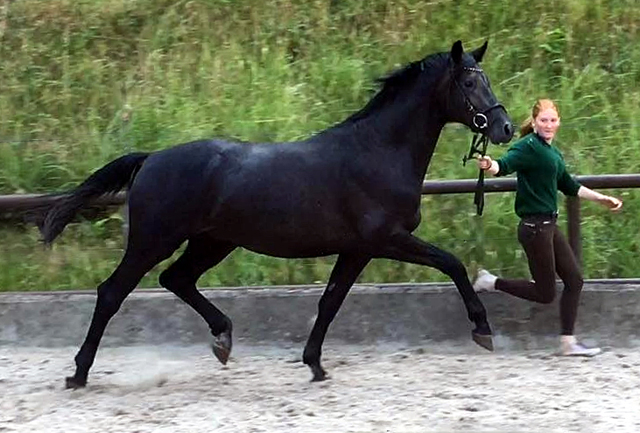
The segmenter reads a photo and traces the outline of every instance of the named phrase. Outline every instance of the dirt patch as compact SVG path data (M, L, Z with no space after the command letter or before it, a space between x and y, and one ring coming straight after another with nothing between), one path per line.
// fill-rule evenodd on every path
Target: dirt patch
M234 432L458 432L481 431L504 432L638 432L640 428L637 405L640 400L640 353L633 350L607 351L594 359L566 359L542 351L501 354L484 353L472 348L447 350L441 347L408 348L336 346L326 348L323 362L333 379L322 383L310 383L311 372L300 361L301 349L238 347L226 368L221 366L205 347L150 347L104 348L100 350L86 389L74 391L63 390L64 376L73 373L73 357L77 348L42 349L4 346L0 350L0 432Z

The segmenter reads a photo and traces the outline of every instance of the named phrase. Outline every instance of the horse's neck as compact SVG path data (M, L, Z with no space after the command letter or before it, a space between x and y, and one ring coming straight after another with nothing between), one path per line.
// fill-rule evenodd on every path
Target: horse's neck
M411 171L419 182L423 180L429 163L432 157L439 137L445 123L439 116L440 110L423 102L419 107L407 106L404 110L390 109L386 112L383 110L377 115L365 120L377 134L376 140L371 140L367 144L373 148L378 147L386 153L391 149L404 154L408 151L412 158L406 163L411 165L405 169Z

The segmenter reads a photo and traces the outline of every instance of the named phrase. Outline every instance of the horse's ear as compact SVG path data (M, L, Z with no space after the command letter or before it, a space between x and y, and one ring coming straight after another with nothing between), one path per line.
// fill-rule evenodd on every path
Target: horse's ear
M453 44L450 55L454 63L455 64L461 63L460 62L462 58L463 50L462 42L459 40Z
M488 45L488 41L487 39L482 46L475 50L470 53L477 63L481 62L486 51Z

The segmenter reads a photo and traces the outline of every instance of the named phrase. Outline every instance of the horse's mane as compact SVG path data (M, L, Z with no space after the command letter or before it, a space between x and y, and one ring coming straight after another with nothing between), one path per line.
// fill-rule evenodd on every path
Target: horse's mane
M346 119L331 129L351 124L369 116L395 99L398 94L408 87L412 86L418 77L424 74L427 80L432 79L434 80L439 77L438 73L443 67L447 65L450 57L449 53L437 53L428 56L421 60L410 63L404 67L376 80L381 87L375 95L363 108Z

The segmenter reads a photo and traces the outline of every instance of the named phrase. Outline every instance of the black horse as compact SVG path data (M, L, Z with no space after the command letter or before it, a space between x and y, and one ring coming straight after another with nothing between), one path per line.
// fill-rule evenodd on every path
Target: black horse
M170 256L186 240L186 251L160 275L159 283L193 308L207 322L214 337L213 352L224 365L232 348L232 321L204 297L195 286L199 277L239 247L271 256L294 258L339 255L319 304L318 315L304 350L303 360L311 369L315 381L327 378L320 361L322 344L329 326L358 275L372 258L385 258L435 267L453 280L465 304L469 319L474 323L473 340L492 351L492 336L483 304L473 290L463 264L455 256L411 235L420 222L421 185L440 133L446 122L458 122L486 135L495 143L510 141L514 129L504 107L497 102L484 72L478 67L488 43L467 54L458 40L449 52L430 55L382 79L382 88L363 109L336 125L302 142L270 144L256 144L211 140L195 141L153 153L133 153L120 157L95 172L78 187L60 198L48 213L41 228L45 243L51 243L84 204L101 195L113 193L128 187L129 229L126 252L114 272L98 287L96 305L86 338L75 358L76 372L65 380L68 388L84 387L100 341L107 324L146 272Z

